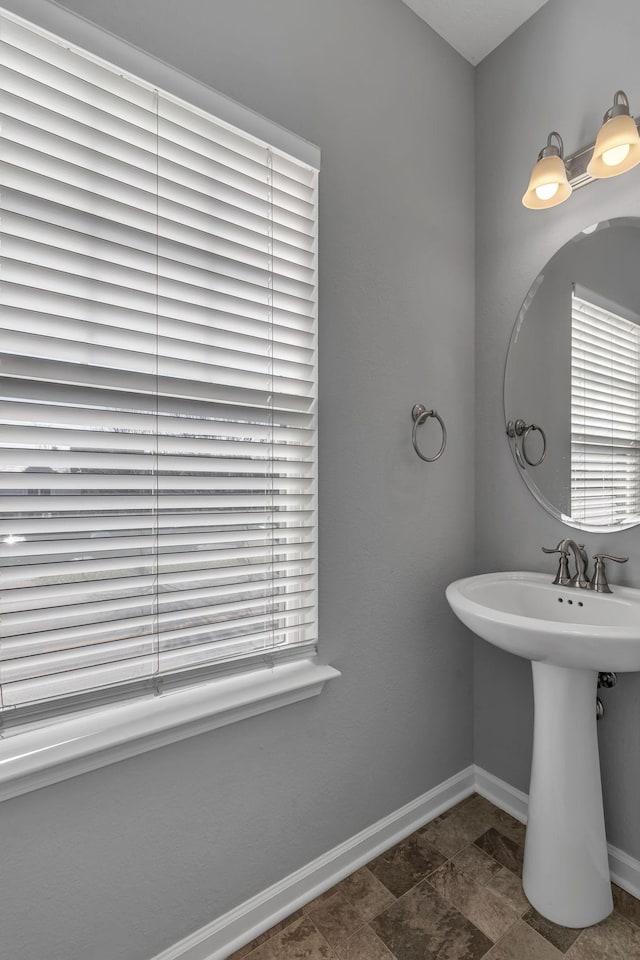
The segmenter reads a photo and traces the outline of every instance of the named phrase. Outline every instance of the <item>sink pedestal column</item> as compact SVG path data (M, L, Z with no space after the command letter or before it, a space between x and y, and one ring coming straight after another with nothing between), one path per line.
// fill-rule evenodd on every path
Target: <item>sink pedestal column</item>
M535 703L534 739L523 877L524 890L532 905L543 915L557 924L569 927L584 927L597 923L610 914L613 908L604 821L596 722L597 672L556 666L534 661L532 665Z

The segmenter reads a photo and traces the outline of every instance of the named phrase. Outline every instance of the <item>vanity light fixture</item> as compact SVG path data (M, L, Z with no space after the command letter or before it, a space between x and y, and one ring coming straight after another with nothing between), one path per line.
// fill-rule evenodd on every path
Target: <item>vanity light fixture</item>
M625 92L620 90L615 93L613 105L606 113L595 143L593 155L587 167L588 174L597 179L615 176L633 168L640 162L640 138L636 124L630 113L629 102Z
M624 91L620 90L615 93L612 107L606 113L596 141L565 158L562 139L556 131L549 134L547 144L540 153L532 172L528 188L522 199L522 204L530 209L543 209L557 205L567 199L573 190L599 179L612 177L631 169L640 163L640 136L638 128L640 119L631 116L628 98Z
M528 187L522 201L523 205L531 209L542 209L560 204L571 195L572 188L568 180L564 160L563 142L561 136L554 131L549 134L546 145L540 152L536 163L532 171ZM552 142L555 137L557 143Z

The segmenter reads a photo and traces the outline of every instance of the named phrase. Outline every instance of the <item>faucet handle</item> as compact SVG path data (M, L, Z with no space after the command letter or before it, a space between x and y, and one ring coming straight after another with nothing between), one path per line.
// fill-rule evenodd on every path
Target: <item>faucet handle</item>
M601 593L612 593L607 580L604 560L609 560L619 563L623 563L628 561L628 557L624 558L601 554L595 554L593 558L595 562L595 570L590 585L591 589Z
M555 578L552 584L565 586L570 584L571 578L568 565L569 561L568 553L564 546L564 541L561 541L556 548L550 548L542 547L542 551L548 554L554 554L559 553L560 555L558 570Z

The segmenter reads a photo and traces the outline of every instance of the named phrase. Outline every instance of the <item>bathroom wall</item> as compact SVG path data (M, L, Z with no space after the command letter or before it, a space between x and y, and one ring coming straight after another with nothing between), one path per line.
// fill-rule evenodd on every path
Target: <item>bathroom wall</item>
M343 672L320 696L3 803L0 807L1 956L15 960L144 960L464 768L472 759L472 640L445 606L444 585L473 569L473 69L398 0L128 0L71 0L65 5L321 146L322 152L320 219L320 631L322 656ZM443 460L427 466L410 449L411 407L418 400L437 407L446 419L450 439ZM421 444L439 443L430 426L421 430Z
M539 550L577 532L553 519L539 507L516 472L503 428L502 377L509 335L527 288L553 253L579 230L599 220L626 215L640 215L640 170L578 190L567 203L546 211L529 211L520 205L530 170L551 129L560 131L568 154L593 139L617 88L627 91L634 114L640 113L640 74L637 54L638 0L613 0L605 5L590 4L587 12L582 0L552 0L480 65L476 72L476 303L476 412L477 442L476 530L477 570L526 569L555 572L555 562ZM475 657L475 759L478 764L522 790L528 791L532 728L532 694L529 664L476 640ZM637 815L640 792L640 755L637 749L637 733L640 728L640 675L621 675L616 689L603 692L607 713L599 728L608 840L635 857L640 857L640 822ZM631 558L625 567L611 566L611 580L640 587L640 528L618 534L581 534L590 554L602 551Z

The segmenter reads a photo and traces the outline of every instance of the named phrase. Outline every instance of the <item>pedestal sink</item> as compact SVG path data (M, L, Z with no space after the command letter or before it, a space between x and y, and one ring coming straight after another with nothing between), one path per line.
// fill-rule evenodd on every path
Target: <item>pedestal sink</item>
M448 602L459 619L481 638L509 652L532 661L535 709L534 740L523 878L523 888L532 905L548 919L567 927L585 927L601 921L613 910L604 822L596 724L596 695L598 671L640 671L640 590L614 586L610 596L588 590L554 585L548 575L523 572L484 574L450 583L446 591Z

